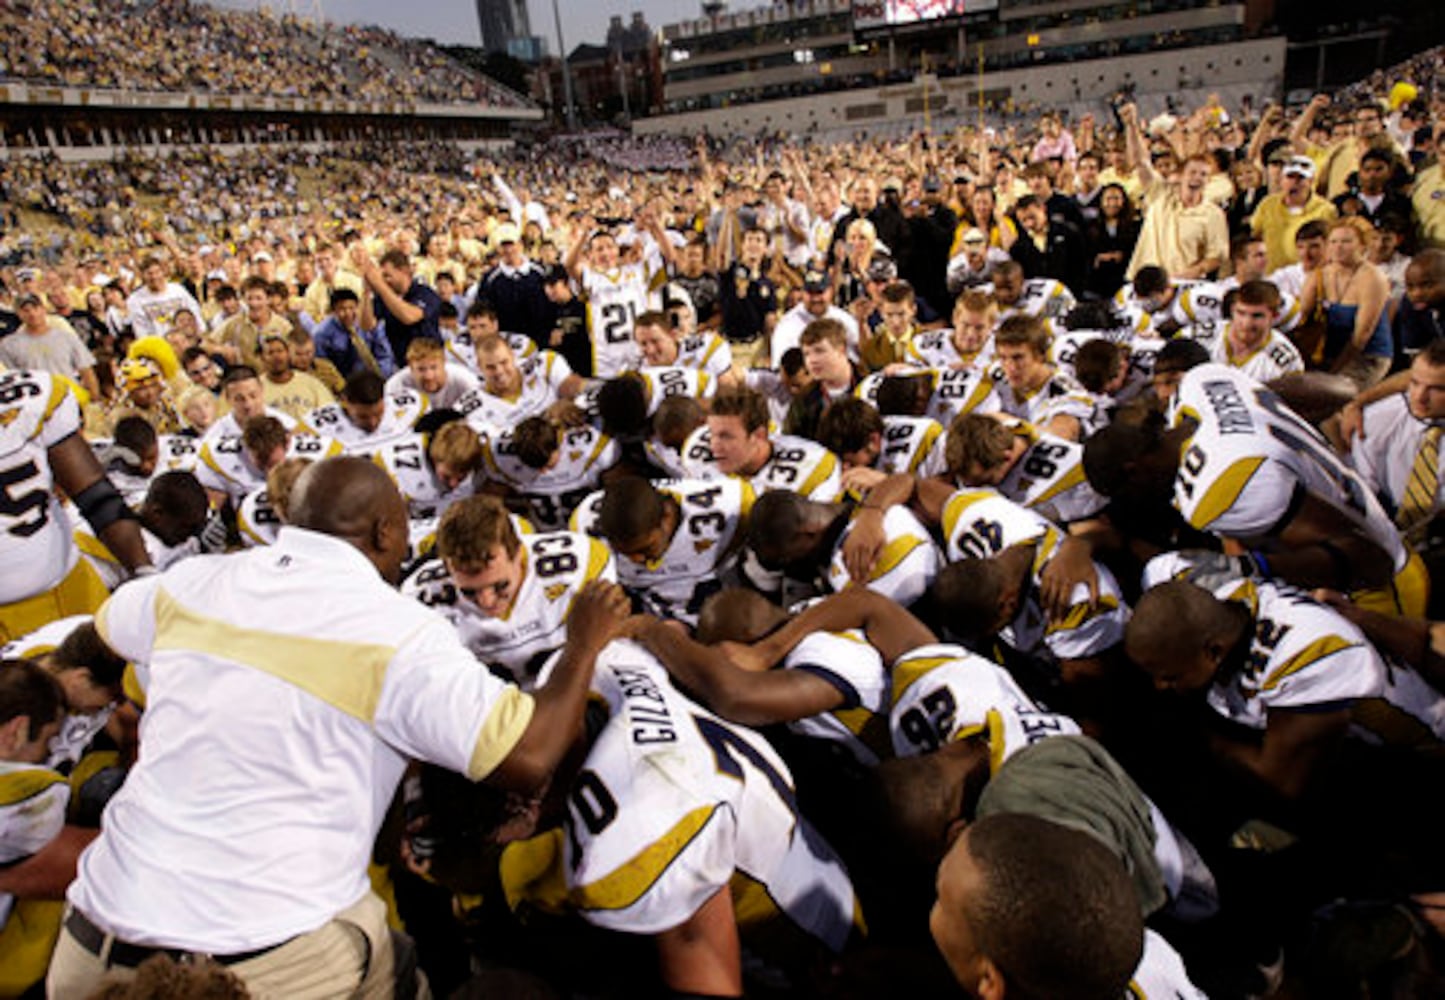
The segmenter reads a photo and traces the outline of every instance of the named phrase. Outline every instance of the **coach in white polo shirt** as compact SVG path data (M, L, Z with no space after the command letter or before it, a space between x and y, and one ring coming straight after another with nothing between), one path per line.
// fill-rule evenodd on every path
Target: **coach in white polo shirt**
M125 585L96 614L96 629L113 650L138 665L146 698L139 760L106 810L102 833L82 856L46 987L51 998L88 997L107 973L124 975L153 953L211 956L242 979L255 997L391 997L395 964L383 903L371 890L366 873L372 845L408 761L417 758L513 789L534 792L549 777L563 751L578 737L594 659L626 616L627 600L616 584L588 584L569 616L568 643L548 683L529 695L480 668L443 618L392 589L407 551L406 507L383 470L361 458L342 457L317 463L298 479L277 544L243 553L188 560L165 573Z

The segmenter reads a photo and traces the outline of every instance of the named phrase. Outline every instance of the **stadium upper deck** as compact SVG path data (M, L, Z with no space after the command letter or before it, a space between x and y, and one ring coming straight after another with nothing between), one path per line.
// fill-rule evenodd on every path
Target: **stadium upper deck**
M0 78L52 86L414 104L476 104L523 109L532 106L527 99L456 62L430 45L375 27L339 26L255 11L224 10L185 0L18 0L0 7Z

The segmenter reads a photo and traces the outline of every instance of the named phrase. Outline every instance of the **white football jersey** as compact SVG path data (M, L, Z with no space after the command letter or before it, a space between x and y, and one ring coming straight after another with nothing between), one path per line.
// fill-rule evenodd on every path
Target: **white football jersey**
M447 490L437 478L427 452L428 439L423 435L414 433L393 440L382 447L373 455L373 461L389 474L407 503L410 519L414 521L436 520L451 503L473 495L475 487L474 477L467 477L453 490Z
M907 374L927 373L930 377L933 389L924 414L947 428L959 414L977 411L984 413L998 412L1002 407L997 381L990 373L976 368L950 369L931 368ZM878 391L886 375L882 371L865 376L855 388L855 396L877 407Z
M908 358L922 367L945 369L965 363L969 366L985 372L993 366L993 340L991 335L979 351L966 358L958 350L953 340L954 331L948 328L917 333L910 341L907 351Z
M1047 278L1033 278L1025 280L1019 299L1012 306L1001 306L999 313L999 323L1015 315L1060 319L1073 309L1076 301L1072 293L1058 280Z
M551 654L562 647L566 638L566 619L581 588L591 580L617 581L614 557L604 542L573 532L521 535L523 579L506 614L494 617L484 615L473 602L459 594L442 559L430 559L403 583L401 591L445 615L457 630L462 641L476 658L530 692L536 685L540 669Z
M906 507L896 506L887 509L883 516L884 546L868 576L865 587L906 607L918 601L932 584L941 567L940 554L928 530ZM834 593L849 586L850 578L843 559L843 547L856 522L851 521L838 540L826 572L826 584Z
M266 487L247 493L237 509L237 528L243 546L247 548L274 544L282 524L281 519L271 502Z
M1051 522L1063 525L1094 516L1104 509L1108 501L1089 485L1083 469L1083 446L1036 430L1026 425L1019 425L1015 431L1029 440L1028 447L997 487L999 493L1017 503L1038 513Z
M654 614L695 625L704 601L722 588L721 572L730 564L733 546L742 531L756 495L749 482L732 476L709 480L658 480L654 484L658 491L679 505L677 528L661 558L643 566L630 559L618 560L618 582L640 597ZM604 491L598 491L585 499L572 517L572 530L595 535Z
M225 493L234 505L248 493L265 486L265 474L254 463L244 447L240 436L203 441L195 474L202 486L209 490ZM297 431L292 431L285 452L285 458L299 457L318 461L343 454L343 446L335 439Z
M593 344L593 372L596 377L609 378L641 365L641 354L633 337L633 325L637 316L653 307L656 298L655 291L665 276L656 248L651 246L643 262L620 264L612 271L604 272L585 267L581 271L581 289L586 308L587 328Z
M891 474L906 474L927 477L947 474L946 449L947 435L942 425L928 417L885 416L880 452L873 465L875 469Z
M1189 978L1182 959L1169 943L1155 931L1146 927L1143 956L1128 986L1126 996L1127 1000L1207 1000L1206 994L1195 986Z
M1372 645L1356 627L1333 610L1313 600L1308 594L1291 586L1264 581L1246 580L1220 587L1215 596L1249 606L1255 625L1247 659L1241 670L1229 677L1217 677L1207 694L1209 705L1223 717L1258 731L1266 728L1268 712L1273 708L1298 709L1384 696L1385 666Z
M600 484L602 474L618 462L620 449L613 440L594 427L582 426L564 432L555 465L545 470L532 469L516 457L511 430L484 442L484 462L489 476L513 489L527 503L529 519L544 532L564 529L572 513Z
M1051 361L1076 381L1074 363L1079 348L1090 341L1104 338L1127 350L1129 367L1124 385L1115 395L1115 401L1126 402L1152 390L1152 377L1155 359L1159 350L1167 340L1143 333L1148 327L1147 317L1143 317L1140 324L1123 329L1109 330L1076 330L1062 332L1054 338L1051 347Z
M1303 488L1359 526L1392 559L1396 573L1403 569L1409 556L1392 521L1358 475L1339 458L1319 432L1292 411L1273 393L1240 371L1216 364L1204 364L1189 371L1180 383L1174 404L1173 423L1192 418L1198 428L1184 448L1175 482L1174 504L1194 528L1247 542L1273 533L1292 506L1296 489Z
M385 406L381 423L374 431L365 431L351 421L341 403L333 403L311 411L306 422L319 434L339 440L346 454L368 456L375 454L383 444L412 432L415 422L428 410L428 404L420 393L402 390L384 396Z
M808 499L829 502L837 498L841 490L841 474L840 463L835 455L815 442L804 438L775 434L770 437L771 455L755 474L747 478L756 492L761 493L776 489L784 489L796 492ZM691 478L708 479L723 477L712 454L710 429L705 424L698 427L684 442L681 452L683 465Z
M642 381L648 416L655 414L663 401L669 397L682 396L698 399L710 399L715 395L717 384L713 377L700 369L675 366L643 366L633 373ZM605 380L598 380L577 396L576 403L591 419L598 416L598 395Z
M1195 321L1190 319L1188 314L1181 311L1176 316L1176 310L1182 297L1196 287L1201 288L1201 300L1195 304L1200 313L1200 322L1208 322L1207 301L1213 301L1216 311L1220 306L1223 296L1214 293L1214 284L1200 279L1188 279L1172 278L1169 283L1176 291L1170 302L1156 312L1149 312L1143 299L1136 294L1132 282L1126 282L1116 293L1113 300L1116 307L1130 314L1142 313L1149 317L1151 328L1168 319L1183 325L1189 325Z
M1243 357L1231 357L1228 344L1229 324L1225 323L1218 336L1209 345L1211 360L1219 364L1234 368L1263 384L1286 374L1305 371L1304 360L1295 346L1287 337L1273 330L1262 345Z
M858 630L839 633L814 632L803 638L783 660L781 668L805 671L822 679L838 690L844 701L834 710L788 723L788 729L807 737L828 740L839 744L864 766L874 766L890 754L887 735L887 716L889 704L889 672L876 650Z
M1200 325L1222 326L1230 319L1224 313L1224 301L1229 292L1238 287L1238 279L1232 276L1219 282L1195 284L1182 289L1171 304L1170 315L1177 322L1185 326ZM1298 298L1279 288L1281 304L1274 328L1287 332L1299 324L1301 317Z
M1072 718L1040 708L1003 668L957 644L934 644L911 651L895 662L892 672L892 703L889 725L895 756L904 757L930 753L949 743L983 734L990 748L991 770L996 771L1014 752L1050 736L1082 732Z
M1093 657L1121 643L1129 614L1116 581L1105 566L1095 563L1098 580L1098 600L1091 608L1088 587L1082 582L1075 588L1068 613L1058 620L1047 620L1038 601L1040 575L1062 541L1059 529L1037 514L990 490L961 490L946 502L942 520L947 559L990 558L1017 544L1030 544L1036 548L1028 586L1013 622L1000 634L1006 643L1025 655L1051 654L1059 660Z
M679 353L673 364L707 373L713 380L729 371L732 365L731 347L724 338L713 332L703 331L679 339Z
M176 434L158 435L158 448L159 454L156 470L157 475L170 471L194 472L199 459L201 443L199 438Z
M65 825L70 788L64 776L49 768L34 764L0 760L0 865L8 866L37 853L59 835ZM0 893L0 930L6 926L15 902L12 894Z
M79 556L72 537L72 526L55 492L48 449L81 430L82 419L79 407L66 382L40 371L14 370L0 373L0 563L6 568L0 574L0 604L12 603L50 591L73 569Z
M650 935L681 925L738 873L758 885L776 910L797 927L832 950L841 950L858 924L859 908L848 875L837 856L797 811L795 790L788 768L766 740L750 730L723 721L678 693L657 660L635 643L615 640L598 656L594 684L611 716L590 750L567 798L565 868L569 898L588 922L614 931ZM740 928L746 933L759 911L735 898Z
M465 416L471 426L480 432L489 432L492 428L513 427L524 419L542 414L560 399L560 387L573 373L563 356L551 351L542 351L515 362L520 378L520 385L515 396L508 398L488 392L485 383L463 395L452 407Z
M1020 392L1004 379L998 382L999 411L1037 425L1045 424L1053 415L1070 415L1083 422L1092 416L1093 400L1065 370L1058 368L1038 389L1028 393Z
M1219 598L1248 604L1257 617L1247 672L1226 682L1216 682L1210 696L1211 705L1228 717L1262 729L1269 705L1288 707L1331 700L1331 691L1341 691L1339 701L1354 701L1355 733L1371 741L1407 745L1432 745L1445 738L1445 698L1414 670L1388 658L1380 657L1353 625L1330 608L1289 585L1247 579L1237 573L1200 565L1184 553L1168 552L1155 557L1145 566L1141 584L1145 590L1172 580L1186 580L1211 591ZM1359 683L1352 694L1340 685ZM1293 676L1309 668L1308 676Z

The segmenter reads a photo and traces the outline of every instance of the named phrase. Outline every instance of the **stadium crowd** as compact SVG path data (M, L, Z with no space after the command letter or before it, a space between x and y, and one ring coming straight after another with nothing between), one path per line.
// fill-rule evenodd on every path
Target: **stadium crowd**
M1111 998L1436 996L1445 990L1445 880L1434 812L1445 726L1440 449L1445 429L1445 190L1436 151L1445 120L1439 49L1298 110L1204 107L1150 119L1121 102L1109 118L821 145L769 137L631 141L616 134L476 159L444 145L125 159L101 166L19 158L5 164L0 366L0 995L98 996L935 996Z
M82 4L56 0L18 0L0 9L0 78L53 85L97 87L147 91L198 91L278 97L343 99L395 103L481 103L517 107L525 103L518 95L465 67L432 46L374 26L320 25L292 14L276 15L267 9L233 10L185 0L88 0Z

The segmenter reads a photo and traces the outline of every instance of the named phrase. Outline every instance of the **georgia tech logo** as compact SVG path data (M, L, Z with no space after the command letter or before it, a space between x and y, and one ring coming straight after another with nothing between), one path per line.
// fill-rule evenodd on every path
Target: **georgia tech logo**
M547 586L544 590L544 593L549 602L555 602L565 594L567 589L567 584L559 583Z

